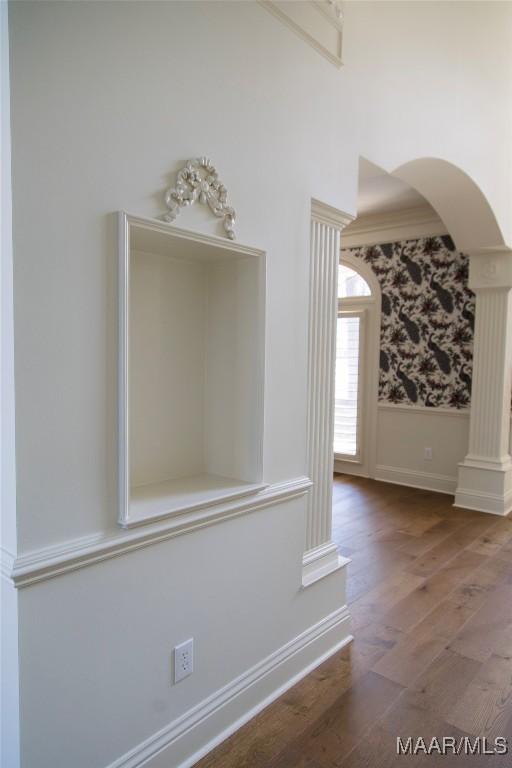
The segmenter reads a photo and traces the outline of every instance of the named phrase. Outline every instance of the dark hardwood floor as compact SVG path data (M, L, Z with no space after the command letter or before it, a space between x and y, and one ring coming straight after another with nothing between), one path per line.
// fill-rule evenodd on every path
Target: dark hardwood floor
M336 476L334 490L334 538L343 554L350 557L348 588L355 641L328 660L201 761L198 768L383 768L390 766L512 766L512 520L453 508L453 497L362 479ZM497 736L509 738L510 755L397 755L397 737L423 737L428 744L433 737L487 737L489 748Z

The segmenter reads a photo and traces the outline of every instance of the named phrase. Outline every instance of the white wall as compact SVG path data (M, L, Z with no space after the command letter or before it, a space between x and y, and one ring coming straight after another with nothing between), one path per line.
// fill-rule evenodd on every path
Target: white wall
M469 417L469 410L421 408L379 404L377 422L377 457L375 477L382 480L454 494L457 481L457 464L464 459L468 449ZM432 460L425 459L425 447L432 448Z
M345 72L351 71L348 87L352 121L359 126L358 152L389 171L415 158L441 158L457 166L470 176L488 199L508 244L512 245L512 219L509 202L512 196L512 146L510 140L512 125L512 4L508 2L344 2L344 50ZM466 219L466 226L471 227L467 205L459 205L457 221ZM444 202L451 209L453 193L446 187Z
M306 319L305 315L310 195L349 209L353 204L356 183L338 183L350 148L337 140L343 111L338 98L340 74L256 4L138 3L14 4L12 11L14 214L16 258L16 359L18 382L19 535L23 551L101 530L112 524L115 464L115 229L108 215L121 207L144 215L157 215L163 210L163 188L174 179L174 171L189 157L208 152L215 161L236 211L238 240L268 250L268 336L265 477L270 482L304 472ZM208 214L184 211L177 224L216 232L218 223Z
M412 156L445 156L475 175L504 221L511 192L508 110L504 72L511 52L503 50L510 6L447 4L346 3L345 67L338 71L256 3L26 3L11 5L17 455L19 543L21 554L116 529L116 350L115 225L111 213L121 208L143 215L160 214L163 192L184 160L205 152L215 161L237 213L238 240L268 250L264 479L271 483L304 474L305 456L307 285L311 196L354 214L360 153L388 168ZM298 585L304 537L304 499L298 499L24 588L19 592L23 766L27 768L102 768L339 606L344 584L335 575L300 593ZM177 687L169 685L170 648L193 634L196 641L196 672ZM210 232L218 225L206 212L184 211L177 223Z
M130 481L134 487L204 472L203 429L204 338L206 319L206 281L203 267L200 263L172 258L167 255L132 252L130 262L130 375L129 380L130 402Z
M305 474L306 354L310 200L313 195L343 209L353 208L357 162L354 155L352 182L339 184L351 148L337 134L344 110L339 99L340 73L254 3L42 3L14 4L11 12L15 271L19 537L22 553L116 528L116 239L112 212L121 208L147 216L163 212L163 192L184 160L204 153L212 156L237 212L237 240L268 251L264 480L271 483ZM305 592L300 591L305 499L301 498L48 581L20 590L22 743L24 768L55 768L56 764L85 768L103 768L331 612L343 602L343 577L334 576ZM175 687L170 684L171 648L192 635L196 649L195 674ZM206 210L181 212L177 225L218 233L218 222ZM174 751L166 762L176 766Z

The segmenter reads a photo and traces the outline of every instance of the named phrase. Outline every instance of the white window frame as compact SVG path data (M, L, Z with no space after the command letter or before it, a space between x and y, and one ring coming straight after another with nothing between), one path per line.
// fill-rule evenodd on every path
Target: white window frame
M338 316L342 313L364 312L364 327L360 328L364 342L359 344L363 363L363 373L358 382L358 452L357 457L334 453L334 471L346 474L352 474L374 478L377 460L377 446L378 392L381 314L381 289L377 278L370 266L349 252L342 249L340 253L340 264L349 267L359 274L368 284L371 292L370 296L338 298Z
M335 460L340 460L356 464L361 464L361 447L364 434L363 426L364 416L362 405L364 390L364 376L358 375L357 398L357 418L356 441L357 450L355 454L346 454L335 452L334 455ZM351 310L349 306L350 301L343 299L343 309L341 306L341 300L338 301L338 318L350 318L355 317L359 318L359 336L358 365L360 371L361 369L361 363L365 360L366 342L366 308L360 308L360 302L357 300L357 308Z

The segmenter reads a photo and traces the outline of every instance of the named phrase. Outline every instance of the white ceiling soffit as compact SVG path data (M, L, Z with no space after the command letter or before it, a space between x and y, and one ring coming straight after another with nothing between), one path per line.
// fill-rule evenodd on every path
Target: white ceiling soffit
M404 182L394 177L368 161L362 158L359 167L358 215L354 222L347 226L342 235L342 245L346 248L421 237L438 235L447 233L446 227L432 206L414 189Z
M259 0L260 4L314 48L338 68L342 66L342 38L343 20L341 3L336 0Z
M387 212L420 207L429 205L424 197L406 183L394 177L365 160L361 160L359 170L358 216L383 213Z

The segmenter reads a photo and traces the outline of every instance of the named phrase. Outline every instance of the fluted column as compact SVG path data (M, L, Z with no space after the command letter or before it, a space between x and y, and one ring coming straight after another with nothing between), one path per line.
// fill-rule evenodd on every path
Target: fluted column
M309 306L307 455L308 473L314 484L308 495L306 515L305 550L303 561L303 586L307 586L322 577L341 567L347 560L338 556L336 547L331 540L334 410L334 390L337 306L337 279L340 245L340 232L350 221L352 217L313 199L311 215L310 287Z
M455 505L501 515L507 514L512 508L512 463L509 451L512 371L512 254L508 252L480 252L470 256L470 276L469 285L476 295L476 306L469 444L468 454L459 467Z

